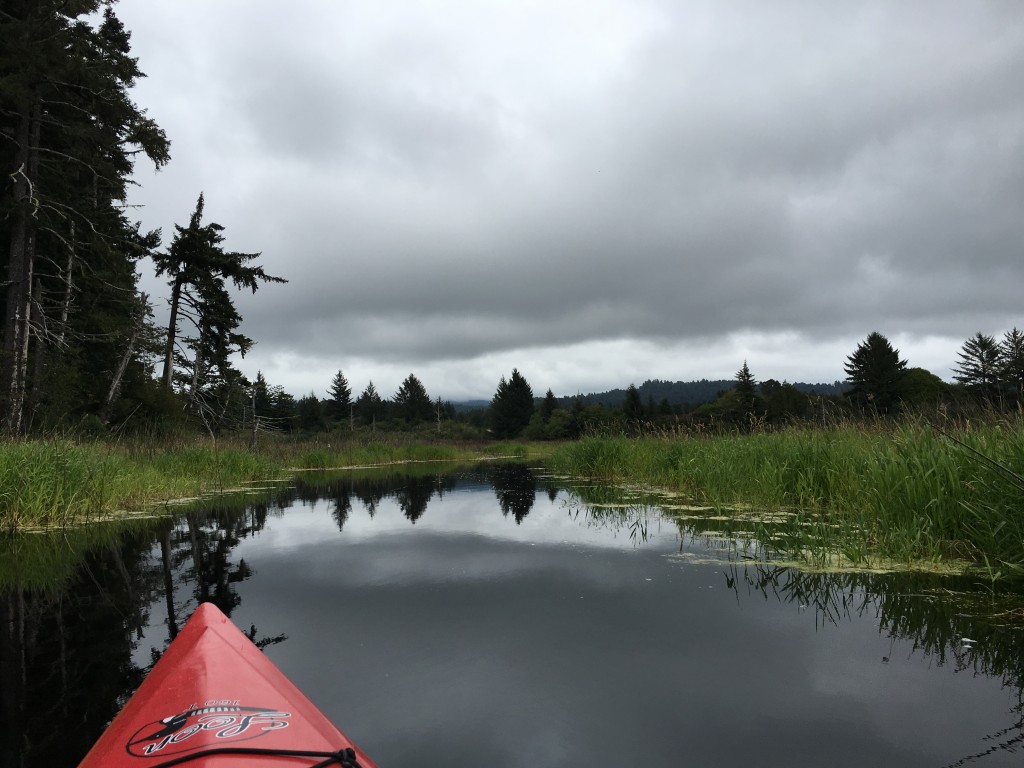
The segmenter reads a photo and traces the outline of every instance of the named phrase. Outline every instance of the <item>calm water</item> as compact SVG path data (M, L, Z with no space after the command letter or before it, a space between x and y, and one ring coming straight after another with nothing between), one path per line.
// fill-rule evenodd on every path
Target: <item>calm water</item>
M0 675L4 766L73 766L201 599L215 601L353 739L384 768L526 766L1017 766L1023 762L1020 688L1024 649L1021 630L976 618L946 591L966 586L931 578L810 575L742 559L710 537L647 508L585 507L576 495L521 466L488 466L460 473L350 477L318 484L312 476L265 502L156 522L151 531L94 548L59 590L10 590L2 602L3 635Z

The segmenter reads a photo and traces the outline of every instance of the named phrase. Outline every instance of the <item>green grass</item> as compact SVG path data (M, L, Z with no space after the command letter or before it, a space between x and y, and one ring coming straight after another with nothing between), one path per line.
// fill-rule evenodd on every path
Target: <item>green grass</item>
M768 511L783 509L798 510L781 529L773 526L772 543L799 555L823 560L838 552L854 562L866 563L873 558L911 562L965 559L984 566L995 575L1024 572L1024 421L962 426L948 433L918 422L889 427L842 426L825 430L801 428L747 435L648 438L594 437L560 447L548 462L554 472L661 488L720 507L753 506Z
M198 444L145 453L97 443L80 444L66 440L10 442L0 445L0 527L11 529L32 526L62 525L105 517L122 510L138 510L148 504L236 488L243 483L280 476L280 467L270 459L243 450Z
M162 442L124 441L114 444L63 439L0 442L0 530L75 524L145 509L153 504L238 489L249 483L287 478L297 470L386 466L405 463L470 461L497 456L535 457L548 448L526 444L497 444L481 442L429 441L414 437L386 435L328 440L263 439L257 451L249 450L245 439L229 440L181 439Z

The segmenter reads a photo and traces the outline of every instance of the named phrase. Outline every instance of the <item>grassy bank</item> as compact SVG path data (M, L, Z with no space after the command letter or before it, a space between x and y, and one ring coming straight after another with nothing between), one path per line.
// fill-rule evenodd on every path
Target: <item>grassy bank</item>
M386 438L332 443L281 440L265 442L258 451L250 451L244 442L195 440L161 444L145 442L129 443L78 442L62 439L0 443L0 530L79 523L127 512L136 512L158 503L236 489L248 483L283 479L298 470L387 465L406 462L474 460L494 456L526 457L532 451L524 445L479 443L481 444L427 443Z
M1024 421L969 425L943 432L924 424L912 423L895 426L843 426L827 429L794 429L760 434L708 437L627 439L594 437L560 447L548 461L554 472L657 487L724 508L738 505L772 511L789 510L785 524L763 528L765 543L793 554L823 560L837 551L854 563L866 564L877 558L905 561L964 559L987 567L993 575L1024 571Z

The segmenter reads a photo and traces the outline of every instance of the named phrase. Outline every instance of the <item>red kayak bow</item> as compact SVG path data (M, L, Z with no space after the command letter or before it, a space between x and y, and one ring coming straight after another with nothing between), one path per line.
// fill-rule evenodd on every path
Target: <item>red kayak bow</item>
M338 766L376 768L373 762L328 720L284 674L212 603L202 603L136 692L80 764L79 768L169 768L173 765L185 765L191 768L256 768L283 766L294 768Z

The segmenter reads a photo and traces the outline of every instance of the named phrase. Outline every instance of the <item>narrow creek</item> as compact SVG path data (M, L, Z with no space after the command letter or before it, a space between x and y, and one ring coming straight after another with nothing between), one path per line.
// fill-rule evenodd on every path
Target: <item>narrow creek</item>
M284 672L383 768L624 765L629 766L1017 766L1024 751L1024 631L1018 618L1021 596L995 598L983 583L918 574L810 573L750 558L691 522L681 522L648 505L586 505L578 488L520 464L486 464L456 471L420 466L413 472L307 475L266 495L150 521L102 541L76 546L73 532L6 542L0 552L0 766L75 766L200 601L212 600L255 640Z

